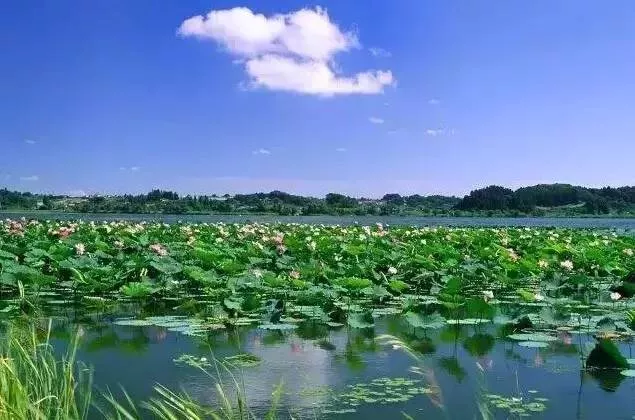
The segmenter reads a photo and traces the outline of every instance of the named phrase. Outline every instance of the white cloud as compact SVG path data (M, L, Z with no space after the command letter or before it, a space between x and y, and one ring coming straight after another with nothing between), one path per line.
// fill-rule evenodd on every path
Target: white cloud
M456 134L456 130L453 128L448 129L440 128L438 129L427 129L425 132L426 135L435 137L438 136L444 136L442 135L452 136Z
M371 54L376 57L387 58L392 56L392 54L388 51L382 48L376 47L372 47L368 49Z
M343 147L340 147L335 149L337 152L346 152L347 150L347 149Z
M440 104L440 101L438 99L432 98L433 99L429 99L428 102L429 105L436 105Z
M132 166L131 168L130 166L130 171L136 172L140 171L141 168L138 166Z
M27 144L32 145L36 143L36 141L31 139L26 139L25 142Z
M377 71L362 72L350 77L340 77L335 74L328 63L321 61L300 61L293 58L274 55L266 55L246 61L245 66L247 71L251 78L251 84L255 87L263 87L273 90L288 91L309 94L328 96L339 94L374 94L382 92L385 85L392 83L392 76L391 72Z
M382 124L386 121L385 120L379 117L369 117L368 121L374 124Z
M343 32L331 22L325 9L320 8L312 9L305 8L288 14L278 14L268 17L262 14L255 14L247 7L237 7L231 9L211 11L205 16L194 16L184 21L178 30L179 35L213 39L235 54L247 57L255 57L266 53L285 54L292 54L302 58L318 60L327 60L337 53L359 47L356 35L351 32Z
M426 135L427 135L435 137L444 134L444 129L428 129L425 131Z
M256 14L244 6L230 9L210 11L206 16L195 16L183 21L177 32L180 36L214 40L232 54L242 58L237 62L243 65L249 79L246 85L253 88L260 87L272 90L287 91L313 95L330 96L341 94L380 94L385 87L393 84L394 80L391 71L369 70L349 76L341 76L334 61L335 54L360 47L356 34L342 31L330 19L325 9L319 8L311 9L305 8L286 14L276 14L268 17L262 14Z
M30 175L32 176L24 176L20 177L20 180L23 181L34 182L39 180L39 176L35 175Z
M269 155L271 154L270 150L262 148L260 148L260 149L252 151L252 154L255 155Z

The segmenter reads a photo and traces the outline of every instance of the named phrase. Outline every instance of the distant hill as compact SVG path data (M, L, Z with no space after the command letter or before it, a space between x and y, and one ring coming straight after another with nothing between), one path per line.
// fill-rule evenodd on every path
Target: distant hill
M329 193L324 198L308 197L277 191L263 193L228 195L190 195L182 196L173 191L154 190L146 194L130 195L96 195L85 197L70 197L62 195L37 194L0 189L0 210L48 210L87 213L147 213L190 214L203 213L242 214L317 215L321 214L346 215L435 215L465 216L474 215L499 216L546 215L554 216L613 215L635 216L635 187L605 188L588 188L566 184L547 184L520 188L515 191L501 186L491 186L475 190L461 199L457 197L436 195L424 196L418 194L406 196L394 193L386 194L380 199L357 198L337 193Z
M589 188L567 184L542 184L534 186L524 187L514 190L495 185L475 190L458 202L455 207L457 210L472 211L516 211L527 213L566 208L573 213L590 214L629 213L635 209L635 187L629 186L614 188L610 187L600 188Z

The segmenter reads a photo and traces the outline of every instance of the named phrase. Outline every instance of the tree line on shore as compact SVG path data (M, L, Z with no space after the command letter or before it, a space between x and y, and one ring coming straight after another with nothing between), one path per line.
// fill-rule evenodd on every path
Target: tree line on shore
M87 213L154 213L177 214L216 213L241 213L292 215L318 215L322 214L343 215L448 215L452 216L473 215L502 216L543 215L565 216L610 214L619 215L635 215L635 186L590 188L563 184L542 184L514 190L496 185L473 190L463 198L438 195L402 195L395 193L385 194L381 199L358 198L336 193L329 193L323 198L301 196L278 191L263 193L226 195L180 195L174 191L154 190L146 194L98 195L83 197L11 191L7 189L0 189L0 210L48 210Z

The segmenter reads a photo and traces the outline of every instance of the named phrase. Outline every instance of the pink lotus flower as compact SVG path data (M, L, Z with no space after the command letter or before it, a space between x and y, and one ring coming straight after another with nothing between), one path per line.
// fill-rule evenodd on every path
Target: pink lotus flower
M53 232L53 234L57 236L61 239L67 238L69 236L74 232L74 228L72 227L70 227L62 226L58 228L58 230Z
M168 253L166 248L159 244L151 244L149 248L153 251L160 256L166 256Z

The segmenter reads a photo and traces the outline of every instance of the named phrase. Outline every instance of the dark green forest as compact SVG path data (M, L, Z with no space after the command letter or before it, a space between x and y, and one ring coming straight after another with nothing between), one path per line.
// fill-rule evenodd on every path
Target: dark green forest
M74 197L11 191L0 188L0 210L47 210L86 213L154 213L177 214L262 214L297 215L441 215L458 216L480 215L489 216L565 216L610 215L635 216L635 187L603 188L589 188L564 184L543 184L514 190L499 186L490 186L472 191L463 198L436 195L424 196L418 194L406 196L394 193L384 195L381 199L358 198L336 193L329 193L323 198L307 197L276 191L265 193L227 195L180 195L173 191L154 190L146 194L130 195L95 195L87 197Z

